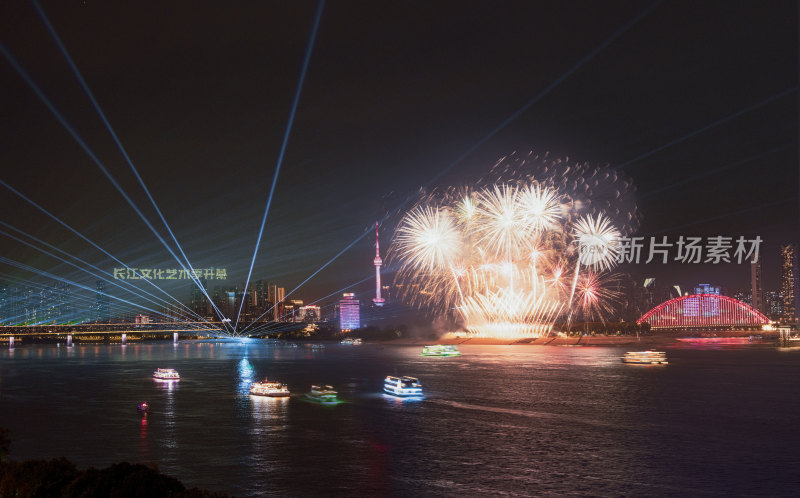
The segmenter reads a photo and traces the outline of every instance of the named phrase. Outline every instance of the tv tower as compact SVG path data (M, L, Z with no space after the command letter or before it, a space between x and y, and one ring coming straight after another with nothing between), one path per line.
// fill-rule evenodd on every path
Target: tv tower
M376 221L376 254L374 259L374 263L376 271L376 296L372 300L375 306L382 307L386 301L381 297L381 284L380 269L382 264L382 260L379 252L378 221Z

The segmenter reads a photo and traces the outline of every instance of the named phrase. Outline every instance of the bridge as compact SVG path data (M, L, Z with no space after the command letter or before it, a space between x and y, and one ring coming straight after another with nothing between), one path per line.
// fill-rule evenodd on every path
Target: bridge
M195 337L227 338L234 337L221 323L200 321L188 322L154 322L145 324L125 323L44 324L20 326L0 325L0 345L7 343L9 347L13 347L15 341L20 342L66 342L69 346L74 339L78 342L107 342L118 341L124 344L127 339L135 340L152 339L172 339L177 342L179 335ZM287 322L271 322L269 329L261 330L253 336L261 336L275 329L288 329L305 325L301 323Z
M210 328L206 322L169 322L142 324L128 323L108 324L104 323L31 325L32 326L0 326L0 344L7 343L9 347L13 347L16 342L65 342L70 346L74 338L76 342L109 342L118 341L124 344L128 338L133 340L154 339L168 339L172 336L173 341L177 341L180 334L196 336L223 337L225 333L222 328Z

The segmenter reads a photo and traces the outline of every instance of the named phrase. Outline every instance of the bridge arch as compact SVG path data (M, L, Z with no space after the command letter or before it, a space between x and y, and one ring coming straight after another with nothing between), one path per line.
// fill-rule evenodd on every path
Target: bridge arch
M652 329L677 328L706 328L739 326L744 327L752 327L766 324L770 321L764 314L747 304L727 296L711 294L694 294L671 299L654 307L637 320L636 324L649 323Z

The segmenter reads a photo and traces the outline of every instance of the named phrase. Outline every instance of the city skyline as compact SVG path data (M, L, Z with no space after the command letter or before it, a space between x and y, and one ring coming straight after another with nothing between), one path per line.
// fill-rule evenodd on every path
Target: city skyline
M590 0L376 2L363 0L116 2L97 0L0 1L0 466L0 496L260 497L265 496L796 496L800 369L800 0Z
M48 282L52 274L94 289L97 278L64 262L109 271L121 265L90 244L94 243L131 267L177 267L174 259L142 220L146 218L176 255L184 250L194 268L227 268L227 287L240 286L252 276L281 282L289 297L313 302L348 290L366 296L374 283L370 234L378 217L380 235L389 249L399 214L413 202L419 190L454 188L491 179L492 167L501 159L529 152L577 165L589 163L619 174L640 216L633 236L762 237L762 287L776 289L780 274L779 245L798 242L796 27L792 2L733 5L709 2L697 7L674 3L624 2L571 9L521 4L498 10L489 4L435 4L420 16L393 6L363 6L357 11L330 4L319 14L316 4L222 7L165 11L160 18L124 6L42 3L40 13L34 3L4 6L2 75L9 88L3 103L3 212L14 213L2 225L3 279ZM749 287L749 264L672 264L621 264L616 268L638 282L648 278L689 287L706 280L733 289ZM93 105L94 98L137 171L129 167ZM190 298L185 281L178 285L158 283L182 302ZM135 176L139 175L181 246L177 246ZM41 207L91 241L82 239L20 196ZM391 285L392 267L383 263L384 283ZM92 95L87 94L70 66L71 60ZM444 32L429 22L448 20ZM560 29L568 18L572 35ZM279 175L275 163L286 152ZM259 220L267 220L259 237Z

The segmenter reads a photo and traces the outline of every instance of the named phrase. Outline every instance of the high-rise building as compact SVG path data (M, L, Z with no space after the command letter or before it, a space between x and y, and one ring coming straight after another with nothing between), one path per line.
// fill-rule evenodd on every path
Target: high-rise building
M10 289L9 310L8 314L10 324L19 324L25 321L24 293L22 288L18 287L14 287Z
M10 318L10 309L11 305L10 300L10 287L4 284L0 284L0 324L6 324L8 319Z
M760 312L765 313L766 309L764 303L763 289L762 282L761 260L760 259L751 263L751 305Z
M258 280L255 284L253 304L254 302L254 311L256 318L260 316L262 321L266 317L265 313L271 307L268 303L268 292L269 284L262 280Z
M783 299L781 291L766 291L764 296L765 298L765 304L767 311L766 315L773 320L778 320L781 318L783 306Z
M284 314L285 316L284 321L295 322L301 322L303 321L300 315L300 310L303 306L303 301L294 299L284 303Z
M193 283L191 287L190 302L190 307L192 311L201 317L207 317L211 315L209 311L209 302L204 293L208 291L206 280L201 278L198 282L203 288L202 290L198 285Z
M264 304L264 310L262 313L266 312L263 319L268 320L283 321L285 311L284 307L285 289L276 285L278 284L267 283L266 288L266 301Z
M796 306L797 288L797 253L796 246L792 244L788 244L780 247L781 259L781 289L783 300L782 306L781 321L785 323L793 323L797 322Z
M751 289L740 289L734 292L732 297L737 300L746 304L752 305L752 298Z
M275 317L281 317L278 321L284 321L285 309L284 303L285 297L285 288L281 287L276 287L276 292Z
M110 320L109 299L108 295L106 293L105 282L99 279L96 283L96 293L95 314L94 319L98 322L107 322Z
M354 293L344 293L343 298L339 303L339 311L340 331L352 331L360 328L360 302L355 297Z

